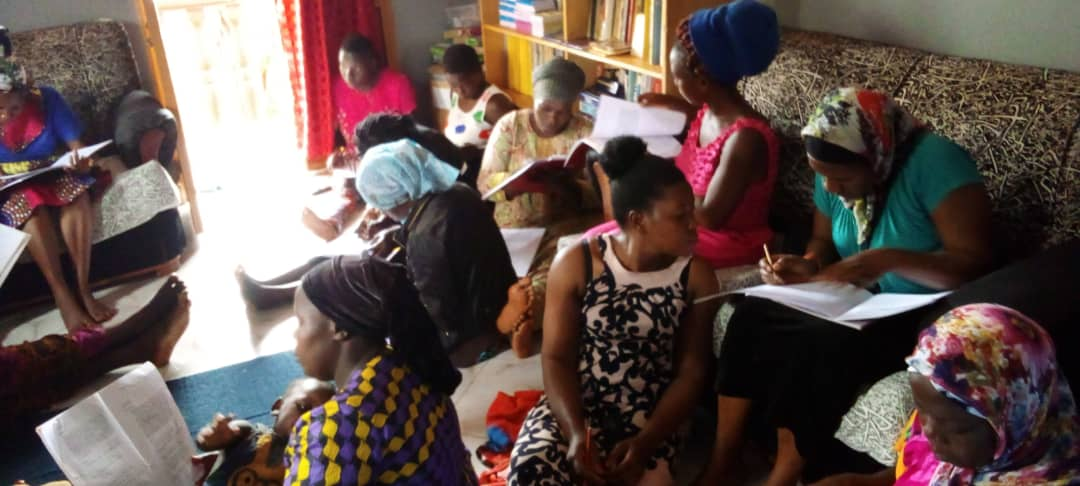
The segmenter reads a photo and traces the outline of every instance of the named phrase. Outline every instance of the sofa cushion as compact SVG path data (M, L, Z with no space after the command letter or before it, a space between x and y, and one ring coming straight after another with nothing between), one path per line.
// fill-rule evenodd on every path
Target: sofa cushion
M900 371L886 377L876 383L864 394L858 398L855 404L843 418L835 437L853 450L867 454L883 465L890 466L895 464L897 457L895 446L898 436L903 430L915 407L906 371Z
M767 72L743 82L743 91L750 103L771 121L781 140L781 170L773 202L772 225L788 237L783 246L790 251L799 251L808 236L812 212L812 173L807 164L799 132L820 100L829 90L842 86L859 85L891 93L896 91L904 82L911 69L924 54L909 49L818 33L787 30L782 35L780 52Z
M126 31L121 23L113 21L97 21L12 33L11 37L16 57L22 61L36 84L52 86L60 92L78 115L85 129L82 141L90 143L112 138L113 128L111 120L113 111L125 94L140 87L139 76Z
M1080 158L1068 150L1080 115L1080 74L978 60L934 55L929 55L922 60L897 95L898 101L916 116L932 125L934 129L969 150L986 179L986 186L995 205L995 246L1011 258L1020 257L1057 243L1080 236Z

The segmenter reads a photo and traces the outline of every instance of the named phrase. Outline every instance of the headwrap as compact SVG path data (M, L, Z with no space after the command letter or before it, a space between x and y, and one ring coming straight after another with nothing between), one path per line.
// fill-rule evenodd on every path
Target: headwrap
M533 96L537 102L549 99L570 102L575 101L585 87L586 77L584 72L577 64L562 58L555 58L550 61L535 68L532 75L533 81Z
M25 68L12 56L13 52L12 46L6 27L0 26L0 94L6 94L16 90L26 89L29 85L29 79Z
M315 267L305 275L301 285L305 293L314 306L340 329L376 342L388 339L391 349L435 389L450 394L460 382L462 376L451 363L440 343L436 328L421 302L417 291L409 280L404 266L371 256L338 256Z
M775 58L779 49L780 34L777 17L773 9L755 0L737 0L715 8L699 10L683 21L678 28L678 37L682 45L691 55L692 60L699 63L709 77L719 83L734 84L743 78L764 72Z
M1067 381L1057 364L1053 342L1044 329L1024 315L1010 308L988 304L976 304L953 309L922 333L913 355L906 359L910 371L926 377L938 391L965 407L969 413L987 420L997 435L997 447L992 463L976 471L945 463L938 466L930 486L961 485L1055 485L1076 484L1080 477L1080 427L1073 395Z
M870 164L874 179L874 192L856 200L841 199L845 206L853 212L857 224L859 245L868 242L889 181L898 169L897 148L903 145L924 128L924 124L898 105L888 95L860 88L846 87L833 90L820 103L801 133L804 138L809 137L825 142L824 146L832 145L861 156ZM818 156L809 149L817 144L808 143L808 154L817 160ZM836 163L841 161L826 159L821 161Z
M366 151L361 161L356 180L357 189L368 205L384 211L389 210L406 202L418 200L429 193L446 191L456 182L460 171L440 159L411 139L406 139L394 142L378 145Z

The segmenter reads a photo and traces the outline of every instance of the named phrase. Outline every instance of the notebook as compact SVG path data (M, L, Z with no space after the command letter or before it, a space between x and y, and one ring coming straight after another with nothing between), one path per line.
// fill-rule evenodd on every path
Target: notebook
M73 159L72 152L70 151L57 158L51 165L34 170L18 174L4 175L0 176L0 190L8 188L47 172L70 168L73 166ZM112 143L111 139L100 143L78 149L78 153L81 158L89 157L106 146Z
M30 235L17 229L4 225L0 225L0 285L2 285L11 271L18 261L30 238Z
M145 485L192 485L204 478L206 471L193 461L195 450L183 417L157 369L150 363L144 363L104 388L39 426L37 432L46 448L65 475L75 486Z

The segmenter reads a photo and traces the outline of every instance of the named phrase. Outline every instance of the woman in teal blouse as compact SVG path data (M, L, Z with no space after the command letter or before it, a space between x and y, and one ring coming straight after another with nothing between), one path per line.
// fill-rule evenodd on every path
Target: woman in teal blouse
M975 163L963 148L934 133L883 94L855 88L844 88L828 93L802 132L811 168L816 172L814 198L816 208L812 236L804 255L773 255L772 261L760 261L762 277L770 284L790 284L817 281L844 282L882 292L927 293L955 288L989 271L993 259L990 244L990 203ZM920 320L907 314L886 319L859 332L768 301L750 298L739 304L729 323L718 364L718 430L712 459L699 484L720 484L732 471L751 410L762 410L770 428L777 430L777 458L767 486L795 485L807 463L826 460L839 422L862 388L903 367L903 359L915 343Z

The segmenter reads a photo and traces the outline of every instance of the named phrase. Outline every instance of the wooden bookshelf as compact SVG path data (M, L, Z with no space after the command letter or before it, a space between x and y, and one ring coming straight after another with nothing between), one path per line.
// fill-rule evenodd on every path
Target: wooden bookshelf
M679 22L694 11L725 3L721 0L651 0L662 4L660 48L660 64L651 64L647 51L642 58L631 55L605 56L580 47L587 44L590 16L593 0L561 0L560 5L563 15L563 31L558 38L540 38L501 26L498 17L499 0L478 0L480 6L485 67L488 81L509 92L514 102L520 106L531 106L532 100L528 94L510 90L510 71L520 69L522 62L531 64L532 60L509 55L508 42L525 42L531 45L539 45L567 53L569 59L581 65L589 77L590 85L594 80L597 64L618 68L659 79L664 93L677 94L668 65L668 54L676 38L676 31ZM653 46L657 39L646 39L646 46Z

